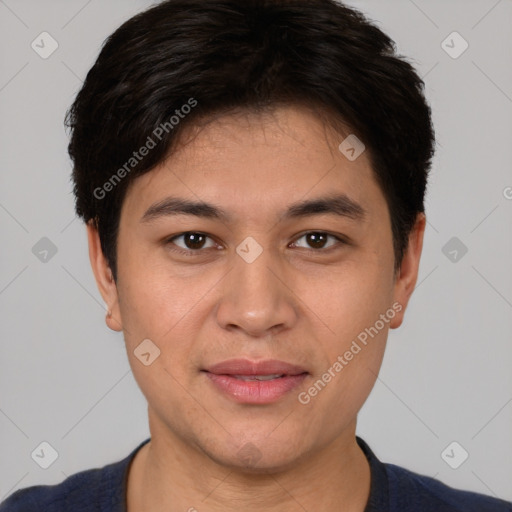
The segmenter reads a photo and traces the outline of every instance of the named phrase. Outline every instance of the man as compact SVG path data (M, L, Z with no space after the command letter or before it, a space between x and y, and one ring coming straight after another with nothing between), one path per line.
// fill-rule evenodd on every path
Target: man
M167 0L126 22L107 41L68 114L77 213L87 224L90 260L97 284L108 308L107 326L123 333L133 374L147 400L151 436L122 461L73 475L57 486L37 486L15 492L0 508L6 511L262 511L394 512L399 511L511 511L512 503L450 488L437 481L379 461L356 432L357 415L377 379L389 330L399 327L416 282L426 221L423 202L434 145L434 134L421 80L409 64L395 55L392 41L356 11L331 0Z

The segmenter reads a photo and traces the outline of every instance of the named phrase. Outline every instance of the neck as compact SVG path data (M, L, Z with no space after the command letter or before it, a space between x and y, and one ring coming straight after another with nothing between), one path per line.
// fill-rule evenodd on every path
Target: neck
M370 489L370 471L368 461L355 440L355 421L353 426L320 451L291 464L285 469L249 473L238 467L227 467L219 464L206 454L177 438L164 437L161 431L152 432L152 440L140 449L132 463L128 479L128 512L139 512L144 510L173 512L177 511L218 512L247 511L288 512L304 510L322 510L326 512L364 512Z

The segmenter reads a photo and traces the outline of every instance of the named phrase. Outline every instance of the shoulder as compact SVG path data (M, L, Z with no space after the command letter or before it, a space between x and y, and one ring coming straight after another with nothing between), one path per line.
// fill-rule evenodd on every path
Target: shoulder
M384 464L388 478L389 490L390 510L414 510L420 512L512 512L512 503L496 498L473 492L455 489L433 478L418 474L401 467L391 464Z
M123 459L100 468L90 469L73 474L60 483L53 485L38 485L24 488L16 491L0 504L0 512L116 512L125 510L126 480L129 466L137 451L151 439L147 439L134 449L128 456Z
M91 498L98 492L102 478L103 469L92 469L77 473L68 477L61 483L54 485L38 485L24 488L18 490L9 496L5 501L0 504L0 512L33 512L43 510L46 512L58 512L70 510L83 511L87 510L87 506L91 506Z

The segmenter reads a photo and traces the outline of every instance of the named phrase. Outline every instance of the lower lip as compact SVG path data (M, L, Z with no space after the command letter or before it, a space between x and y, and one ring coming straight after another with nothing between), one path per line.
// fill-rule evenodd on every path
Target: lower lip
M255 380L247 381L236 378L230 375L219 375L208 372L205 372L209 379L216 387L236 401L241 403L260 404L270 403L274 402L301 384L307 375L307 373L291 376L286 376L270 380L262 381Z

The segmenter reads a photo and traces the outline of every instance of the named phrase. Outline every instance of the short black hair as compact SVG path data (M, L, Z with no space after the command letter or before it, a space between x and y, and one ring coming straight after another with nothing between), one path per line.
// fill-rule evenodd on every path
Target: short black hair
M311 107L334 126L346 126L365 144L374 174L386 200L391 220L396 272L400 266L417 214L424 211L424 198L435 142L430 109L424 95L424 83L406 58L397 54L394 41L357 10L334 0L165 0L128 20L106 39L96 61L66 115L65 125L70 128L69 154L72 160L76 214L86 222L93 221L99 233L102 249L115 280L117 276L116 255L117 237L122 203L129 185L139 176L151 170L171 154L184 128L217 115L234 111L261 111L285 104ZM145 147L144 157L133 153Z

